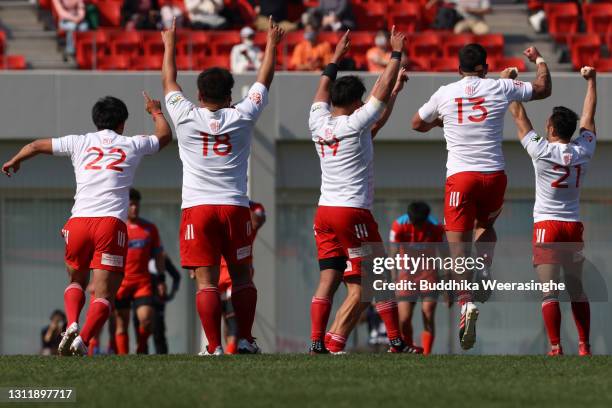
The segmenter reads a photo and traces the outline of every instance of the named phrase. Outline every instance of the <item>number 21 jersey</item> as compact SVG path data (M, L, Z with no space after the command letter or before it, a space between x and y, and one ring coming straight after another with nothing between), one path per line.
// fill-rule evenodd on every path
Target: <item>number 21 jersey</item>
M418 111L420 118L429 123L441 118L444 124L444 135L446 140L448 153L447 168L447 177L459 172L471 171L484 172L504 170L505 165L502 149L504 118L510 101L529 101L532 96L532 87L531 83L507 79L491 79L472 76L467 76L459 81L440 87Z
M182 208L188 208L200 205L234 205L249 207L249 200L247 194L247 175L252 135L255 124L268 101L268 90L262 83L255 83L249 90L247 97L231 108L226 108L213 111L195 105L186 99L182 92L174 91L166 95L166 106L176 129L180 156L183 166Z

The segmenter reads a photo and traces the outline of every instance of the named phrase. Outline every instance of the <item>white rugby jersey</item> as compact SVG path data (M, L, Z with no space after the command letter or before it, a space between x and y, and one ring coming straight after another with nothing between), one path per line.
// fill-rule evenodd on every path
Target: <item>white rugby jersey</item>
M372 97L368 102L349 116L345 115L332 117L328 104L323 102L317 102L312 105L309 120L309 126L314 144L319 157L322 174L321 194L319 204L325 206L335 206L371 209L373 201L374 183L373 143L371 129L384 110L385 104Z
M492 79L467 76L459 81L440 87L418 111L420 118L429 123L440 117L443 121L448 154L447 165L447 177L459 172L470 171L486 172L503 170L505 166L502 148L504 117L510 101L529 101L532 96L532 87L531 83L508 79Z
M183 169L182 209L205 204L250 206L247 194L247 180L248 160L250 153L252 134L255 123L268 102L268 90L262 83L255 83L250 89L246 98L231 108L225 108L214 112L202 107L197 107L186 99L180 91L171 92L166 95L166 107L175 126Z
M587 171L589 163L594 153L596 142L596 137L594 133L582 128L578 138L567 144L555 142L551 143L532 130L522 140L522 144L532 158L535 170L536 186L536 198L534 208L534 222L549 220L568 221L580 221L579 209L580 189L584 177Z
M126 222L129 203L129 190L132 185L136 170L143 156L153 154L159 151L159 139L155 136L139 136L127 137L110 130L104 130L84 135L70 135L52 139L53 155L70 156L74 169L77 187L74 205L72 209L72 217L116 217Z

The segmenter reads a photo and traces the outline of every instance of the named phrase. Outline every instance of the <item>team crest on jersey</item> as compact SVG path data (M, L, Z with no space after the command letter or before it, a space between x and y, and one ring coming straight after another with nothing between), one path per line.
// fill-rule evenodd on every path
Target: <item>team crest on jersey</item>
M539 142L542 138L537 134L533 136L531 140L535 142Z
M180 94L176 94L170 99L168 103L172 106L179 102L179 101L183 99L181 95Z
M513 81L515 86L517 87L521 87L525 84L521 81L515 80Z
M570 153L564 153L562 157L564 164L567 165L571 162L572 156L572 154Z
M104 145L108 145L112 144L112 139L110 138L103 138L102 140L102 144Z
M254 92L250 94L249 97L252 102L257 105L260 105L262 101L262 94L258 92Z
M218 133L220 129L220 122L216 120L212 120L209 125L212 133Z
M468 84L465 88L465 94L469 96L470 96L474 95L476 91L476 87L474 85Z

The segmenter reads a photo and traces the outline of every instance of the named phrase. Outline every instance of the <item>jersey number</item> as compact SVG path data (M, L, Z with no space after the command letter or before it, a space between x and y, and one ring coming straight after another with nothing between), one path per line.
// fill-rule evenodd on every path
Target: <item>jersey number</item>
M567 166L555 165L552 169L556 171L560 170L564 170L565 173L557 180L551 183L551 187L556 188L569 188L568 183L564 182L570 175L571 171L571 167ZM575 187L577 188L579 187L581 172L581 165L577 165L572 167L576 169L576 180Z
M113 154L118 153L120 157L109 164L105 168L108 170L123 172L123 168L117 166L122 163L126 160L127 156L123 150L119 148L113 148L109 150L109 154ZM96 163L100 162L104 156L104 152L101 148L95 147L90 147L86 152L96 152L97 156L93 160L86 164L85 169L88 170L100 170L103 168Z
M221 135L217 135L213 136L215 142L212 149L214 153L219 156L226 156L230 154L232 150L232 146L229 134L225 134ZM209 151L209 142L211 138L210 134L205 133L201 133L203 140L203 155L208 157Z
M339 148L340 141L335 137L334 137L330 140L326 140L322 138L319 137L318 142L320 146L321 157L325 157L325 146L329 147L330 148L332 152L332 156L336 156L337 152Z
M472 106L472 110L482 112L478 115L470 115L466 118L471 122L476 122L474 123L482 122L488 117L488 111L484 105L485 98L481 97L479 98L467 98L468 102L473 104ZM462 125L464 121L463 106L464 98L455 98L455 102L457 105L458 123Z

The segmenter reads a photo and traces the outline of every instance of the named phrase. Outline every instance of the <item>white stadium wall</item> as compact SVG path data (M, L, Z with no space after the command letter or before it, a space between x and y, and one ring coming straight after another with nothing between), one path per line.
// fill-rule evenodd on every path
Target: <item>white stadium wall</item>
M318 158L308 138L307 116L318 75L278 74L273 85L268 108L257 124L250 166L250 195L265 206L269 217L255 244L256 284L260 292L255 335L265 351L305 351L309 335L309 303L319 274L311 227L320 181ZM0 178L0 354L37 353L40 341L40 332L53 308L61 308L66 279L62 261L63 245L59 232L69 213L74 192L74 178L69 161L64 158L40 157L26 163L14 179ZM153 124L144 111L141 92L146 89L153 97L161 98L159 73L32 72L0 74L3 98L0 104L0 161L4 161L26 141L37 137L50 137L93 130L89 111L97 98L108 94L125 100L130 111L126 134L150 132ZM413 198L430 200L435 214L441 218L446 153L440 130L424 135L410 130L411 115L439 86L455 79L453 75L414 74L398 101L392 118L376 140L376 215L382 236L387 237L389 226ZM597 353L612 353L612 306L606 293L612 282L606 258L612 241L612 180L609 176L612 156L612 122L607 116L611 111L612 77L602 76L599 80L598 131L599 145L584 186L583 203L587 247L598 272L586 277L588 287L599 289L592 305L593 350ZM509 181L506 206L498 224L500 254L493 269L501 274L519 271L528 279L535 278L530 266L531 214L534 180L531 162L516 140L512 121L506 120L504 147ZM517 299L501 297L482 306L478 329L480 337L473 353L544 353L546 342L537 296ZM134 185L143 192L143 216L158 224L166 250L178 266L178 231L180 204L181 166L175 143L158 155L143 160ZM180 293L167 309L168 334L171 352L195 352L199 347L199 324L194 308L194 285L184 272ZM580 111L585 82L575 74L553 75L553 96L547 100L528 104L527 109L537 128L542 130L544 121L553 106L564 105ZM435 353L458 352L456 329L458 311L439 306ZM576 337L569 305L565 304L562 336L572 340ZM178 78L188 96L195 97L195 73L183 74ZM239 98L253 76L236 76L235 99ZM366 331L362 327L351 341L359 346L365 343ZM375 81L373 76L364 75L368 88ZM414 318L417 334L420 318Z

